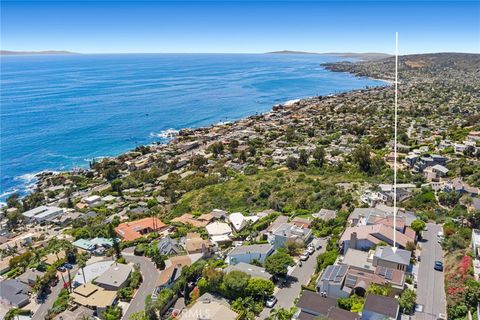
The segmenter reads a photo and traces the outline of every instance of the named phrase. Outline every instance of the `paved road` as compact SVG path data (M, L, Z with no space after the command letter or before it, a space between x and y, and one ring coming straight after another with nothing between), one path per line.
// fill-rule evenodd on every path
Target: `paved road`
M441 230L442 226L431 223L427 223L427 231L423 231L423 242L421 242L421 261L419 267L418 274L417 303L423 305L423 312L414 314L417 320L436 320L439 313L446 313L446 300L444 284L444 273L433 269L434 261L438 260L443 261L443 251L440 245L437 241L437 233Z
M150 259L142 256L137 256L133 255L133 250L127 249L123 251L123 255L128 263L136 263L140 265L140 271L142 275L143 280L140 286L131 302L129 308L121 319L128 320L131 315L132 314L139 311L143 311L145 308L145 299L147 295L152 294L156 284L159 274L159 272L155 266Z
M321 239L319 244L323 245L321 249L317 250L311 255L307 261L302 262L302 267L296 266L289 278L292 279L286 287L278 289L278 290L275 294L278 300L275 306L275 309L280 308L286 308L288 309L294 305L294 300L300 295L301 291L301 284L305 285L309 282L311 277L315 270L316 266L317 256L325 251L327 243L327 239ZM270 315L270 308L264 308L264 309L257 319L264 319Z
M48 296L44 303L42 303L34 314L31 320L43 320L45 319L49 309L52 307L54 302L57 298L64 284L61 276L59 272L57 272L59 280L56 286L51 288L51 292ZM72 281L79 268L75 267L70 271ZM63 275L66 281L68 281L68 274L66 271Z

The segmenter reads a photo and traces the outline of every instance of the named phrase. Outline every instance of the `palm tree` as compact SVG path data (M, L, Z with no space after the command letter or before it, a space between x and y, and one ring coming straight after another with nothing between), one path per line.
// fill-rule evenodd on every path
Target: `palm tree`
M117 234L115 232L113 225L110 223L108 226L108 232L109 236L113 241L113 247L115 251L117 260L121 258L121 251L120 246L118 242Z
M293 307L290 309L281 308L277 309L273 309L270 311L270 315L269 319L274 320L288 320L292 319L292 318L295 313L296 309Z
M84 284L86 284L86 280L84 272L84 268L86 265L86 258L84 254L79 254L77 257L77 263L80 268L81 268L82 272L83 280L84 280Z

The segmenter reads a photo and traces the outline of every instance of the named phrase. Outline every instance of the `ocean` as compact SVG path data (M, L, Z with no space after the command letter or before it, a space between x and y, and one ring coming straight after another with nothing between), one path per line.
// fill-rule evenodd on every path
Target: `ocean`
M273 105L294 99L318 95L332 94L371 86L386 85L381 81L355 77L349 74L329 72L319 65L324 62L336 61L341 58L319 55L273 54L117 54L113 55L49 55L1 56L1 172L0 201L4 201L10 194L17 192L23 195L31 190L36 173L46 170L59 171L79 167L87 167L92 158L117 155L132 149L139 145L167 141L165 131L206 126L225 121L232 121L254 114L269 111Z

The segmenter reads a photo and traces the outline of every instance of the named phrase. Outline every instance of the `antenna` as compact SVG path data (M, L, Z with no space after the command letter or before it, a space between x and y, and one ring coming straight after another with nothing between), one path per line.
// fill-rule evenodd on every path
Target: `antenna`
M397 120L398 98L398 31L395 34L395 43L396 47L395 56L395 87L394 120L394 173L393 196L393 247L392 249L395 254L397 249L396 244L396 220L397 210L396 206L397 198Z

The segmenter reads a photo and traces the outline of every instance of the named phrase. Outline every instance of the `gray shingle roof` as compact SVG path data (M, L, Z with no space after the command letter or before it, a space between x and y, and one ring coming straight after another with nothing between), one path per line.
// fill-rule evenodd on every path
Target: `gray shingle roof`
M242 246L236 247L230 251L229 255L243 254L248 253L253 253L266 254L273 250L273 245L269 244L256 244L252 245Z
M409 265L410 263L411 253L410 251L397 248L396 252L394 254L392 247L391 247L382 246L377 248L375 252L375 256L383 260L389 261L405 265Z
M248 274L253 277L257 277L267 279L269 279L273 276L265 270L265 268L260 267L246 263L242 262L239 263L235 265L233 265L228 266L224 271L228 273L235 270L236 271L240 271Z
M30 288L22 283L16 279L8 279L0 282L0 297L4 300L8 301L11 305L19 307L26 305L29 301L29 297L28 293L30 292Z
M368 294L366 298L363 310L367 310L373 312L393 318L396 318L399 307L399 304L397 300L393 298L371 294Z

